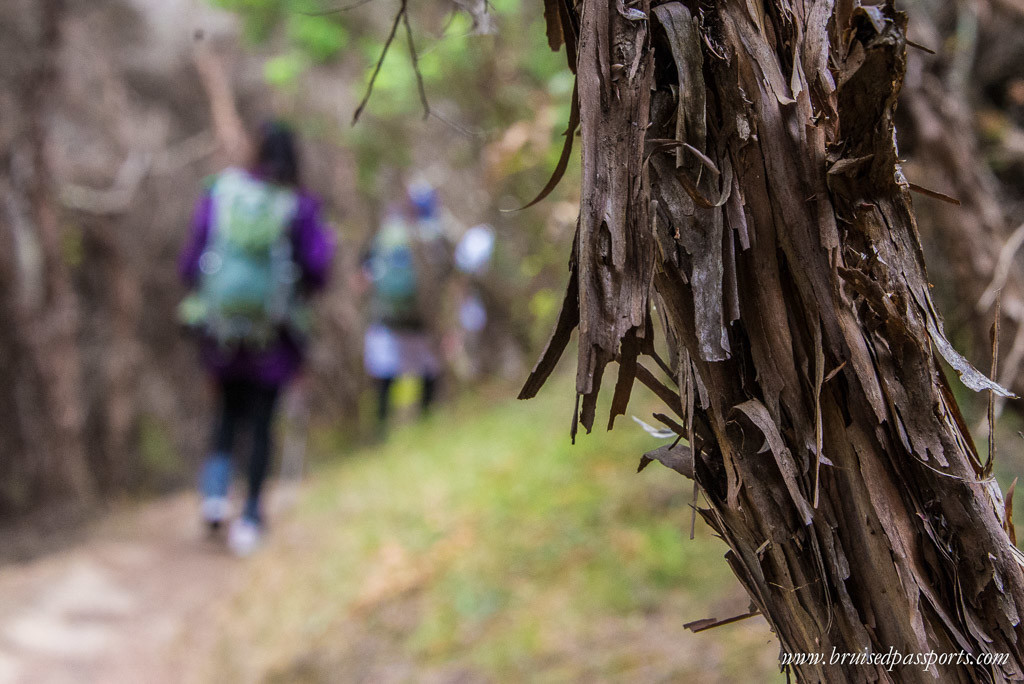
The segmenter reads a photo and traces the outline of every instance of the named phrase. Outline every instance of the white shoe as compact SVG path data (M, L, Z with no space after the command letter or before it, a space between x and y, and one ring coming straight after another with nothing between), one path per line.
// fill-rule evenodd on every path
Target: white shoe
M210 496L204 498L201 505L201 514L203 519L208 526L213 529L217 529L228 518L230 511L230 503L227 497Z
M234 521L231 526L228 537L228 545L232 552L241 557L247 556L254 552L260 544L262 537L262 530L260 524L245 518L241 518Z

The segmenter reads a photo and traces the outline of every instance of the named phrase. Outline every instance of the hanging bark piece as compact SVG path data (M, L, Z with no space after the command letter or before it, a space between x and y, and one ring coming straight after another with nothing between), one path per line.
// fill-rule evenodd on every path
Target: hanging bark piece
M658 155L652 157L650 166L653 185L660 207L664 207L671 219L670 228L678 243L693 260L692 269L688 275L692 285L701 358L708 361L724 360L730 356L728 337L724 323L723 266L721 248L723 232L722 211L717 208L699 209L695 206L692 197L685 192L670 161Z
M558 184L563 176L569 162L573 145L573 139L579 123L579 106L577 86L574 84L571 100L570 118L564 133L565 141L557 164L548 182L535 198L515 211L519 211L534 206L548 196Z
M657 461L666 467L690 479L694 478L694 468L693 453L689 446L678 444L663 446L644 454L641 458L637 471L642 471L651 461Z
M539 359L519 394L517 398L523 400L533 398L553 371L570 340L573 331L579 324L578 278L574 252L570 266L570 277L555 328Z
M577 259L579 283L580 332L577 390L583 397L580 421L588 432L592 429L597 396L606 363L619 356L620 345L630 334L641 340L644 335L648 294L653 266L653 242L650 229L648 180L643 170L643 154L650 102L652 63L644 20L634 20L618 10L615 2L607 0L584 5L580 19L579 61L577 69L583 144L583 182ZM635 73L612 69L616 65L636 64ZM635 10L646 15L650 10L648 0L642 1Z
M792 456L782 439L763 404L755 400L749 400L733 407L739 412L746 416L761 433L765 441L764 446L758 449L757 453L771 452L779 468L787 489L801 515L804 524L808 525L812 523L813 514L810 506L800 490L797 480L798 470Z
M680 90L677 109L675 139L690 146L703 155L706 141L706 116L705 85L703 75L703 59L697 22L685 5L676 1L654 7L653 14L664 30L671 50L677 73L677 82ZM693 164L684 164L684 149L678 149L676 165L691 170L695 169Z
M560 6L563 0L544 0L544 15L546 23L547 37L549 46L552 51L558 51L563 43L563 28L561 23L560 10Z
M1015 394L985 376L978 370L951 345L933 318L929 318L928 333L945 360L957 371L962 382L969 388L975 391L990 390L1000 396L1008 398L1015 398Z

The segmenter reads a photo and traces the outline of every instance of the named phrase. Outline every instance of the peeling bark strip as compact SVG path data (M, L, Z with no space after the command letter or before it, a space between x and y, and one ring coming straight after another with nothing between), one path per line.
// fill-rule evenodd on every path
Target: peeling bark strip
M606 364L619 357L625 370L631 367L640 346L635 343L622 344L625 340L641 339L646 335L647 301L654 261L653 241L650 229L648 180L642 164L653 76L648 27L649 2L642 0L637 8L626 11L619 0L599 0L586 3L580 18L579 57L577 73L582 133L583 182L579 231L575 256L579 280L580 337L577 391L583 396L580 421L589 432L593 425L596 400Z
M991 668L847 665L822 663L792 666L800 681L985 681L1022 678L1024 577L1004 528L1004 505L995 483L981 479L981 461L939 365L939 353L951 361L970 387L1002 391L949 347L931 301L909 191L896 159L893 113L905 66L905 19L891 4L792 0L689 2L586 0L569 13L548 11L549 32L578 47L577 69L583 148L583 189L579 229L571 260L572 277L556 333L522 395L535 394L561 354L573 326L581 329L576 391L582 396L580 420L589 431L605 365L620 360L613 414L622 411L635 375L683 418L689 443L645 455L694 476L707 497L703 517L729 545L728 562L788 652L928 652L1009 653L1009 663ZM653 353L648 299L652 289L665 328L674 390L645 369L636 356Z

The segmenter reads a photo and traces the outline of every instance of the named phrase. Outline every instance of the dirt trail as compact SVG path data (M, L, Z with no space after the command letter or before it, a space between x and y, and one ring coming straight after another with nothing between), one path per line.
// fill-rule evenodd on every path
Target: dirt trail
M145 682L154 684L200 681L203 666L216 641L212 632L215 612L232 594L244 562L232 557L222 545L207 539L197 520L196 499L193 495L181 494L119 512L101 521L70 548L27 563L0 565L0 684L36 684Z

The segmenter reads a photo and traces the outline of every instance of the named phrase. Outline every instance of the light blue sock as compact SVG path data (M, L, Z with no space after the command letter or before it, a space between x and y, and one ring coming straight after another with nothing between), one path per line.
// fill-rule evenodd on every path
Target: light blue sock
M202 468L200 476L200 486L201 494L205 497L227 497L232 475L232 462L230 454L219 452L214 452L207 459Z

